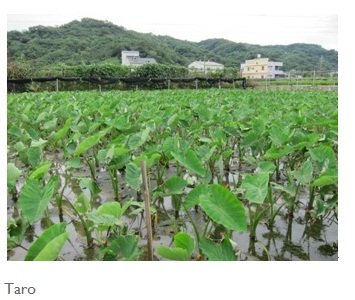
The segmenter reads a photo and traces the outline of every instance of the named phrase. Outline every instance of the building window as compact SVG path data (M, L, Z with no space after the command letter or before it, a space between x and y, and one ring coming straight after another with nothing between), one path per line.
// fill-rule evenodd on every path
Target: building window
M262 70L264 70L264 66L262 66Z

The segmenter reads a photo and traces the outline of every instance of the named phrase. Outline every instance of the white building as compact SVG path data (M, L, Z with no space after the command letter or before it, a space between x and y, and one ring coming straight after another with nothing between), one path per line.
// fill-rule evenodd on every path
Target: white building
M206 73L212 71L218 70L222 70L224 69L224 65L215 62L207 61L195 61L190 64L189 63L188 69L191 71L199 71L203 73Z
M157 63L155 59L153 58L141 58L139 55L139 51L129 51L123 50L125 51L121 51L122 66L123 65L127 65L138 66L150 63Z
M261 54L257 54L257 58L250 60L246 60L246 62L241 65L241 72L243 77L250 79L268 79L283 78L287 76L281 69L283 62L275 62L271 61L267 58L261 58Z

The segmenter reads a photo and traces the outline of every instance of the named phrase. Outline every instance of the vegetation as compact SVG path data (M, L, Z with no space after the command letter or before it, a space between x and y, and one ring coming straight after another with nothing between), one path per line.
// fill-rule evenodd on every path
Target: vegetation
M168 224L174 245L156 245L154 252L156 259L189 260L240 260L240 250L234 241L237 234L247 233L252 244L259 243L263 250L262 259L270 259L270 245L261 244L258 229L262 224L267 224L271 235L276 219L293 220L301 208L307 212L304 221L310 229L318 220L337 223L338 213L338 135L337 92L305 91L285 91L271 92L251 90L180 90L121 92L80 92L8 94L8 145L7 186L10 203L7 234L9 251L18 247L26 250L25 260L46 260L63 259L61 249L70 242L70 235L84 240L82 247L93 250L95 260L144 260L145 220L143 216L141 161L146 161L151 199L151 215L155 237ZM288 233L284 242L291 247L298 259L309 260L305 249L310 245L294 245ZM37 236L30 233L39 225L43 232ZM335 248L325 243L324 248ZM286 259L281 253L278 259ZM250 254L255 251L251 245Z
M67 74L71 73L69 66L77 68L74 73L88 65L92 66L103 63L111 66L115 65L115 74L122 74L121 63L121 50L138 50L142 57L154 57L159 64L186 67L193 61L205 59L218 62L236 70L240 70L240 64L247 59L255 58L258 53L272 60L283 61L285 71L296 69L306 71L320 70L325 71L333 71L338 69L338 53L334 50L325 50L320 45L304 44L295 44L284 46L263 46L237 43L222 39L213 39L202 41L198 43L175 39L168 36L158 36L151 34L144 34L132 31L105 21L85 18L79 21L73 21L67 24L57 27L35 26L26 31L9 31L7 35L8 73L8 78L40 77L51 76L54 70Z

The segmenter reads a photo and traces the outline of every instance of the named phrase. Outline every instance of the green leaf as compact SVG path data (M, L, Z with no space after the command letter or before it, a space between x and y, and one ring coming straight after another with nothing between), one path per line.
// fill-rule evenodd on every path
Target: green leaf
M84 153L88 150L93 147L100 141L101 137L101 135L100 134L96 134L86 138L80 143L77 146L74 153L74 156L77 156Z
M91 211L91 205L89 200L86 195L87 194L81 193L77 198L74 204L73 205L78 213L86 213L90 211Z
M142 182L142 179L141 168L140 168L135 164L131 162L126 165L125 178L126 182L130 185L131 188L135 190L139 190L141 186Z
M131 136L128 142L128 145L131 150L135 150L139 148L141 146L148 140L151 129L149 128L147 128L141 132L131 135Z
M297 171L292 171L291 174L295 179L299 181L300 184L306 184L310 182L312 180L313 176L313 166L311 162L312 161L305 161Z
M8 163L7 166L7 186L10 190L11 189L15 187L17 178L22 174L22 171L16 167L14 163Z
M31 143L31 147L37 148L35 147L41 148L45 145L46 145L48 141L46 140L44 140L40 138L39 140L33 140Z
M99 215L109 215L114 217L118 219L122 216L122 208L119 202L107 202L100 205L96 212Z
M116 259L124 261L133 261L137 260L140 255L142 251L140 250L137 236L133 235L128 235L126 236L121 236L117 238L112 241L110 246L104 250L105 254L104 255L104 260L116 260Z
M218 223L229 229L233 229L244 233L247 229L247 223L246 216L242 202L229 190L218 184L208 185L207 193L202 193L199 197L201 206L205 212L213 221Z
M176 261L188 261L190 258L190 256L187 250L182 248L170 248L166 246L160 246L156 248L156 250L157 254L165 258Z
M44 231L41 235L30 247L25 258L25 261L31 261L35 260L46 261L52 261L56 259L63 246L69 235L69 232L65 232L67 224L64 222L53 225Z
M285 156L293 152L294 150L293 146L285 145L284 146L280 148L276 147L273 147L269 148L263 156L262 158L264 159L268 159L275 160L280 159Z
M183 193L185 188L188 184L187 181L180 177L176 176L171 178L170 178L165 182L164 187L164 194L167 195L172 195L181 194Z
M267 173L261 173L259 174L247 175L244 179L241 185L241 187L246 189L245 195L245 198L254 203L261 204L263 203L267 195L269 176Z
M74 178L78 180L79 180L79 185L81 189L87 188L90 190L92 198L93 197L94 197L100 193L101 191L101 190L97 183L92 180L92 178Z
M208 258L209 261L236 261L237 257L233 249L233 247L229 239L225 238L221 243L215 243L211 240L207 238L202 238L199 244L200 247L203 252Z
M275 171L276 167L272 162L264 161L262 161L257 163L260 169L260 173L266 173L271 174Z
M196 154L191 148L187 148L184 153L176 153L172 152L173 157L182 165L192 172L193 172L202 177L206 176L206 172L202 164L198 158Z
M174 243L176 247L186 249L189 255L190 257L194 251L195 247L195 242L194 238L190 235L184 232L180 232L176 234L174 238Z
M337 185L338 183L338 178L337 176L327 175L321 175L311 183L311 186L320 186L333 185Z
M51 181L44 187L40 184L39 180L35 179L37 180L30 181L24 186L21 192L19 199L19 205L21 209L23 214L28 220L30 224L31 224L40 219L43 213L51 199L57 186L57 182Z
M45 162L42 164L35 170L29 175L28 179L32 180L35 179L41 179L45 176L44 175L48 173L52 164L51 162Z
M206 184L199 184L193 189L189 192L184 201L184 205L186 209L192 208L194 206L199 204L200 202L200 195L205 194L207 194L209 186Z

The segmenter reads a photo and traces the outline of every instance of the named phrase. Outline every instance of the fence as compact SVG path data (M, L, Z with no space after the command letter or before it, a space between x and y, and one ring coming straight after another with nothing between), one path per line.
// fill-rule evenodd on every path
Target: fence
M144 89L171 89L173 84L177 84L180 89L182 84L190 88L205 88L218 86L220 89L225 82L234 88L238 88L237 83L241 82L240 88L246 88L246 78L206 78L202 77L182 78L158 78L136 77L127 78L123 77L90 77L86 78L78 77L52 77L50 78L34 78L12 79L7 79L8 89L7 87L8 92L22 92L44 90L60 91L73 90L73 85L70 89L66 84L70 83L74 84L74 90L88 89L91 90L93 86L101 91L103 86L109 86L109 89L117 89L124 90L133 88L137 89L140 87ZM34 87L33 84L41 85L50 83L50 85L44 88L39 86ZM64 85L60 86L60 83L64 83Z

